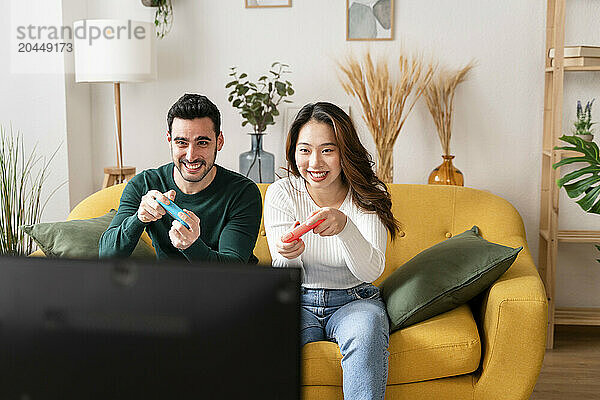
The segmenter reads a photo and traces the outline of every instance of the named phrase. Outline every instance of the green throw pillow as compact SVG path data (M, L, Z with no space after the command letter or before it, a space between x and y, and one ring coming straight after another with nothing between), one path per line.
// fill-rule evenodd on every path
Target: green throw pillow
M396 330L420 322L464 304L486 289L502 275L514 262L522 247L516 249L488 242L479 236L479 228L475 226L469 230L435 245L421 252L391 274L381 285L381 293L386 304L391 323L391 330Z
M114 209L100 217L82 220L74 220L62 222L50 223L42 223L22 226L23 231L32 237L47 257L60 258L93 259L97 259L99 254L99 240L101 235L108 227L116 212ZM157 259L153 248L140 239L131 256L132 258L147 259Z

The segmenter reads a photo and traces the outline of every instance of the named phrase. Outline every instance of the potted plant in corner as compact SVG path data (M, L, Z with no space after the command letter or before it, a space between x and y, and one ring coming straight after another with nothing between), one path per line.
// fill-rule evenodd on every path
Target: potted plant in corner
M31 236L26 235L23 226L38 223L48 201L56 191L67 182L57 186L43 203L41 195L50 170L49 165L58 152L60 146L48 158L37 155L35 147L29 154L26 153L22 134L13 132L11 127L8 131L0 124L0 255L25 256L31 253L34 248L34 242Z
M558 139L572 145L572 147L566 146L560 147L555 145L554 150L567 150L582 153L578 156L566 157L551 166L555 169L564 165L576 163L587 163L588 165L567 174L555 182L560 187L564 187L568 196L573 199L580 197L576 202L584 211L591 213L600 215L600 150L596 143L585 140L578 135L569 136L564 135ZM596 245L597 249L600 250L600 246ZM592 103L588 103L589 109ZM587 106L585 110L589 110Z
M259 183L270 183L274 181L274 156L262 149L263 137L268 126L275 124L274 117L279 115L278 105L282 102L290 103L291 101L285 98L294 94L291 82L283 78L284 74L290 73L289 65L274 61L269 71L269 75L263 75L255 82L250 81L246 73L238 74L237 67L231 67L229 76L233 78L225 87L232 88L228 98L234 108L238 108L243 119L242 126L250 125L254 128L250 134L252 138L252 149L239 155L239 169L242 174Z
M591 121L591 111L592 105L595 99L594 99L586 103L585 109L582 108L581 101L577 100L577 121L574 122L574 127L573 134L590 143L593 139L593 136L591 127L596 123Z

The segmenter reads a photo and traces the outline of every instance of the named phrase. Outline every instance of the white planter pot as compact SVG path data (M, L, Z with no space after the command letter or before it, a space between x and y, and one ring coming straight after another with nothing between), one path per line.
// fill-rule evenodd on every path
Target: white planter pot
M593 137L595 137L591 134L586 134L588 135L575 135L578 137L584 140L584 141L591 142L593 141Z

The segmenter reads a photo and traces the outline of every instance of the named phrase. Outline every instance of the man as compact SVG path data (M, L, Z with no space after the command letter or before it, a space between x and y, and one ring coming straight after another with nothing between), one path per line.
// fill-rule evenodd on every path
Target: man
M224 141L220 126L220 111L207 97L195 94L185 94L170 109L167 118L167 139L170 145L172 162L155 169L146 170L132 178L123 191L118 210L109 227L102 235L99 244L99 257L126 257L131 254L144 230L150 235L158 259L175 258L212 261L254 263L258 261L252 253L259 230L262 208L261 195L256 185L248 178L215 164L216 154L222 149ZM189 229L166 213L156 200L169 204L172 200L185 211L178 215L189 225Z

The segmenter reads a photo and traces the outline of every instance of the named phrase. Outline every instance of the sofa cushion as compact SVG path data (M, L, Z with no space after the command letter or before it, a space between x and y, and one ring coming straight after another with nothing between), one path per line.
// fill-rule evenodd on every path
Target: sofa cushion
M465 303L486 289L504 273L515 260L522 247L516 249L486 241L479 234L479 227L474 227L454 237L441 242L421 252L391 274L381 285L382 296L386 304L392 331L420 322Z
M23 231L32 237L43 252L47 257L64 258L97 259L99 251L99 240L101 235L108 227L116 212L112 210L102 216L96 218L50 223L42 223L31 225L26 225L22 227ZM155 250L141 239L138 243L131 256L132 258L151 259L156 259Z
M389 368L388 385L416 382L471 373L479 367L481 353L481 346L476 324L468 305L464 305L439 315L428 320L397 331L390 335L389 354ZM341 354L337 343L320 341L306 344L302 350L302 385L321 385L342 386Z

